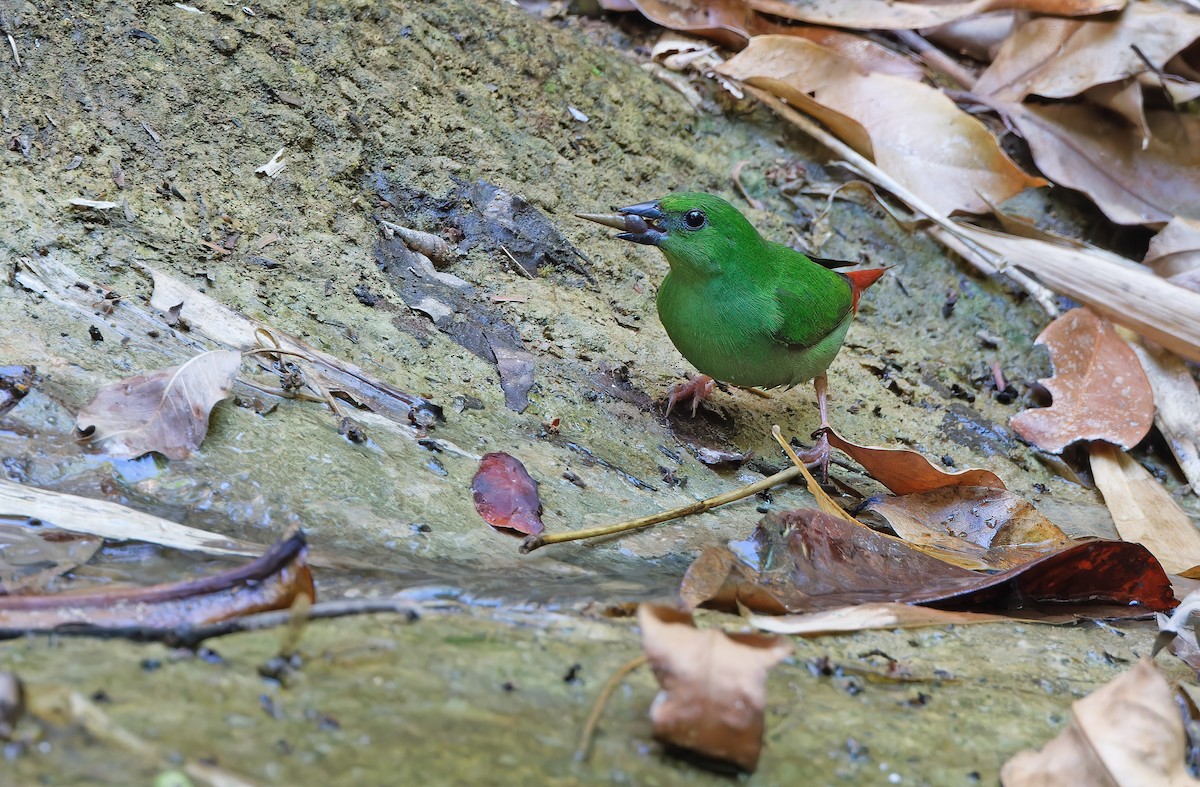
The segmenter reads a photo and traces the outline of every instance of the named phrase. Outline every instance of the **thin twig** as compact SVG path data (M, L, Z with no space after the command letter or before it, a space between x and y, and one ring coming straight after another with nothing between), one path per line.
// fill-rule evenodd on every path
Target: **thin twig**
M703 500L651 515L611 525L574 531L529 536L520 544L520 553L526 554L548 544L602 537L647 527L694 514L707 512L712 509L744 498L791 480L801 473L799 469L791 467L752 484Z
M741 195L753 209L762 211L766 209L765 203L751 196L746 189L741 180L740 174L745 165L749 163L749 160L742 160L737 163L732 170L731 177L735 186Z
M952 79L962 87L969 90L973 88L976 82L976 76L948 55L928 42L924 37L911 30L893 31L898 40L913 49L927 65L939 71Z
M596 728L609 698L627 675L648 662L647 656L641 655L620 666L606 682L598 693L591 710L582 730L574 756L575 762L585 762L589 755Z

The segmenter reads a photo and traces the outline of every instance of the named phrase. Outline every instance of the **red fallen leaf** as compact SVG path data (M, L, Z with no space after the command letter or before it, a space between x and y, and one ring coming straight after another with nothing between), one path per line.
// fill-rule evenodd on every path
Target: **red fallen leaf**
M994 472L981 469L967 469L951 472L943 471L918 452L903 448L859 445L849 441L830 428L827 433L830 445L844 452L866 469L869 474L895 494L902 495L925 492L950 486L968 486L1006 489L1005 484Z
M545 528L541 520L542 506L538 493L538 483L530 476L521 462L507 453L494 452L484 455L472 482L473 499L477 510L483 519L494 528L511 531L515 534L539 535Z
M1055 320L1038 336L1036 342L1049 348L1055 375L1041 381L1054 397L1051 407L1026 410L1012 417L1009 424L1021 437L1044 451L1057 454L1073 443L1082 440L1105 440L1128 450L1141 441L1153 424L1154 414L1153 392L1136 354L1118 335L1111 324L1086 308L1076 308Z
M1020 610L1020 617L1126 617L1173 609L1176 603L1168 576L1151 553L1139 544L1101 540L1081 542L1003 572L984 575L945 563L915 550L905 542L815 510L803 509L767 515L749 540L706 549L690 567L682 582L681 597L689 607L702 606L736 612L739 603L761 613L808 612L870 602L898 602L972 611Z
M303 533L298 530L272 546L260 557L244 565L208 577L141 588L65 594L9 596L0 597L0 639L22 636L32 631L48 631L65 628L99 634L124 629L133 629L139 639L154 639L184 627L200 625L265 611L289 608L300 595L316 600L313 580L306 562L306 543Z
M666 606L641 604L637 610L644 651L662 689L649 709L655 737L666 744L697 754L704 758L732 764L744 771L754 771L762 746L767 670L792 652L791 644L781 638L756 634L729 634L717 629L696 629L691 615Z

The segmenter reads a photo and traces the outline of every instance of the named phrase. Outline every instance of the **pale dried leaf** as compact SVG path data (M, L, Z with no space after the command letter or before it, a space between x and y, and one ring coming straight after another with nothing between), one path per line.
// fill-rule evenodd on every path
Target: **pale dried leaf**
M133 458L154 450L172 459L185 459L201 444L207 432L210 411L214 405L229 396L234 377L241 363L241 354L235 351L219 350L200 354L178 366L130 378L102 387L78 415L77 427L112 456Z
M1001 44L1005 41L1012 31L1014 23L1014 13L1009 10L969 17L921 32L930 41L945 49L963 54L983 63L990 62Z
M1147 149L1150 143L1151 133L1145 114L1143 95L1143 87L1137 79L1131 78L1120 81L1098 85L1087 89L1084 94L1088 102L1105 108L1121 116L1137 130L1140 136L1140 145L1143 150Z
M1004 154L996 140L983 124L957 107L948 97L928 85L877 73L867 74L839 54L807 40L784 36L758 36L741 52L718 68L718 72L772 92L820 120L859 153L873 160L877 166L942 213L961 211L981 213L1028 187L1044 185L1045 181L1025 174Z
M974 570L1004 570L1061 549L1072 541L1061 530L1024 499L1003 489L955 486L896 497L885 497L869 501L867 509L882 515L898 536L915 546L935 546L961 557L955 564Z
M931 27L997 10L1014 9L1065 16L1094 14L1122 9L1125 0L970 0L966 2L893 2L889 0L750 0L751 6L760 12L815 24L846 28L895 30Z
M1148 265L1159 275L1165 277L1172 277L1183 273L1200 269L1200 219L1176 216L1151 239L1144 261Z
M812 637L867 630L886 629L909 629L934 626L961 625L981 623L1012 622L1013 617L984 613L949 611L929 607L890 602L876 602L799 615L766 615L750 614L746 616L747 622L760 630L778 634Z
M656 739L710 758L728 762L747 772L755 769L762 746L767 673L772 666L792 652L791 644L778 638L754 634L728 634L716 629L696 629L691 615L669 607L641 603L637 612L644 650L662 689L651 706L650 713Z
M1143 658L1130 670L1073 705L1067 728L1039 751L1023 751L1014 756L1001 770L1001 782L1008 787L1075 787L1079 785L1110 785L1114 787L1146 787L1151 784L1166 787L1193 787L1200 783L1188 774L1185 761L1185 736L1183 723L1170 686L1149 658Z
M1134 459L1113 446L1103 443L1096 443L1091 446L1091 466L1095 484L1102 494L1122 540L1142 544L1156 557L1168 573L1180 573L1200 564L1200 531L1165 488Z
M1165 439L1195 494L1200 495L1200 389L1185 363L1177 356L1157 346L1149 347L1139 342L1131 345L1136 352L1153 390L1156 408L1155 423Z
M1028 272L1056 291L1083 303L1113 321L1189 359L1200 361L1200 295L1163 279L1137 263L1106 251L1093 248L1079 249L1069 245L1035 238L1019 237L960 223L954 226L956 235L992 251L1009 264Z
M1105 440L1128 449L1140 442L1154 421L1153 393L1137 358L1130 347L1118 336L1110 323L1084 308L1077 308L1052 322L1037 338L1036 342L1049 348L1055 376L1041 381L1054 397L1051 407L1026 410L1012 417L1010 425L1022 438L1043 450L1057 454L1073 443L1082 440Z
M0 477L0 510L10 515L34 518L72 532L90 534L117 541L142 541L176 549L221 555L257 556L264 550L262 546L176 523L104 500L97 500L18 484Z
M1159 71L1179 52L1200 37L1200 18L1181 9L1152 2L1136 2L1128 5L1120 15L1083 20L1046 17L1035 18L1022 25L1004 42L991 65L980 77L973 90L979 95L1017 102L1030 94L1058 99L1076 96L1093 86L1120 81L1147 71L1148 67L1135 50L1135 45Z
M19 589L25 591L32 589L42 592L58 577L89 561L103 544L102 538L72 533L46 525L39 520L23 517L15 517L0 514L0 595L11 594Z
M1152 137L1146 150L1141 149L1141 131L1095 108L1082 104L1061 103L1040 105L1005 105L1003 109L1027 141L1039 168L1055 183L1085 192L1109 219L1120 224L1162 224L1177 216L1200 218L1200 146L1193 143L1200 138L1200 116L1169 111L1146 112L1146 120Z

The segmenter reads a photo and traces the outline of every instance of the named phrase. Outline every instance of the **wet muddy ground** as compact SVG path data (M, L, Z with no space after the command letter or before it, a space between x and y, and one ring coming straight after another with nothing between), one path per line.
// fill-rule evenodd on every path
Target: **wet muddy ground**
M722 114L696 114L682 96L639 67L652 31L629 20L541 19L501 2L417 3L219 3L0 3L22 65L1 65L0 363L35 364L42 382L0 425L5 476L21 483L106 499L228 535L266 544L299 521L317 553L369 561L372 571L316 573L321 597L405 594L428 607L417 624L381 616L312 624L301 645L305 665L282 685L257 671L280 646L280 633L247 634L212 643L220 659L187 658L153 645L39 638L0 644L0 669L15 669L34 687L65 686L92 697L120 724L177 757L209 760L263 783L672 783L713 778L664 758L649 736L650 674L637 674L615 698L590 764L570 763L576 733L599 683L638 650L633 624L599 615L610 604L671 596L699 547L749 533L766 501L754 500L601 544L551 546L527 556L477 518L468 489L480 455L497 449L518 455L539 482L551 531L598 525L708 497L784 467L769 434L772 423L803 438L817 425L812 393L805 387L764 400L740 391L716 394L697 419L663 417L662 392L691 371L666 338L652 303L665 266L656 250L619 243L574 216L689 188L728 196L771 238L818 242L817 254L898 266L869 293L830 376L833 423L862 443L908 445L956 467L989 467L1072 534L1112 534L1102 501L1063 464L1022 445L1005 425L1049 366L1032 342L1046 318L999 282L978 278L874 207L836 200L824 218L824 194L783 196L771 171L787 164L817 189L847 178L812 144L765 113L701 85ZM1040 745L1066 722L1068 705L1149 650L1147 625L1088 626L1057 628L1009 625L858 635L798 643L796 659L771 675L767 748L754 783L961 783L994 782L999 765L1018 748ZM147 266L441 406L446 416L419 442L417 431L363 416L370 440L352 444L319 404L281 400L268 414L227 403L217 408L205 445L187 461L113 460L74 441L73 416L101 384L187 359L195 341L179 326L153 336L129 331L119 311L75 311L17 282L17 273L55 264L146 309L151 291ZM149 782L168 762L118 762L109 746L62 729L28 750L11 750L0 783ZM463 252L437 274L417 275L401 246L380 236L379 219L445 236ZM141 574L148 581L212 569L215 561L157 552ZM885 686L855 673L879 668L878 651L909 664L924 683ZM710 468L695 457L699 447L756 454L740 468ZM813 674L805 664L823 655L851 668L846 679ZM753 210L735 193L729 172L744 160L743 183L767 210ZM808 494L794 487L773 492L770 506L805 505ZM1020 396L996 396L990 368L996 361ZM285 167L275 178L254 173L282 148ZM877 488L851 468L838 476L869 495ZM71 206L72 198L118 203L104 210ZM522 217L517 232L493 221L496 214ZM1042 202L1031 198L1017 207L1041 218ZM511 359L503 378L492 358Z

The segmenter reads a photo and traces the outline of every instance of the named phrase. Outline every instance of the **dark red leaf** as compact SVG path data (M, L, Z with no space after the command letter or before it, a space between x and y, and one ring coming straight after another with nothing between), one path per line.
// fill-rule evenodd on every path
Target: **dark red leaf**
M491 526L517 534L538 535L545 529L540 517L542 506L538 493L538 483L530 476L521 462L509 454L495 452L484 455L472 482L473 499L477 510L483 519Z
M736 611L738 602L760 613L810 612L863 603L888 601L976 611L1020 611L1021 618L1054 615L1101 617L1126 617L1173 609L1176 603L1167 575L1150 552L1139 544L1100 540L1078 543L1004 572L981 574L951 565L917 551L899 540L812 509L767 515L749 540L706 549L684 577L681 594L686 604Z

